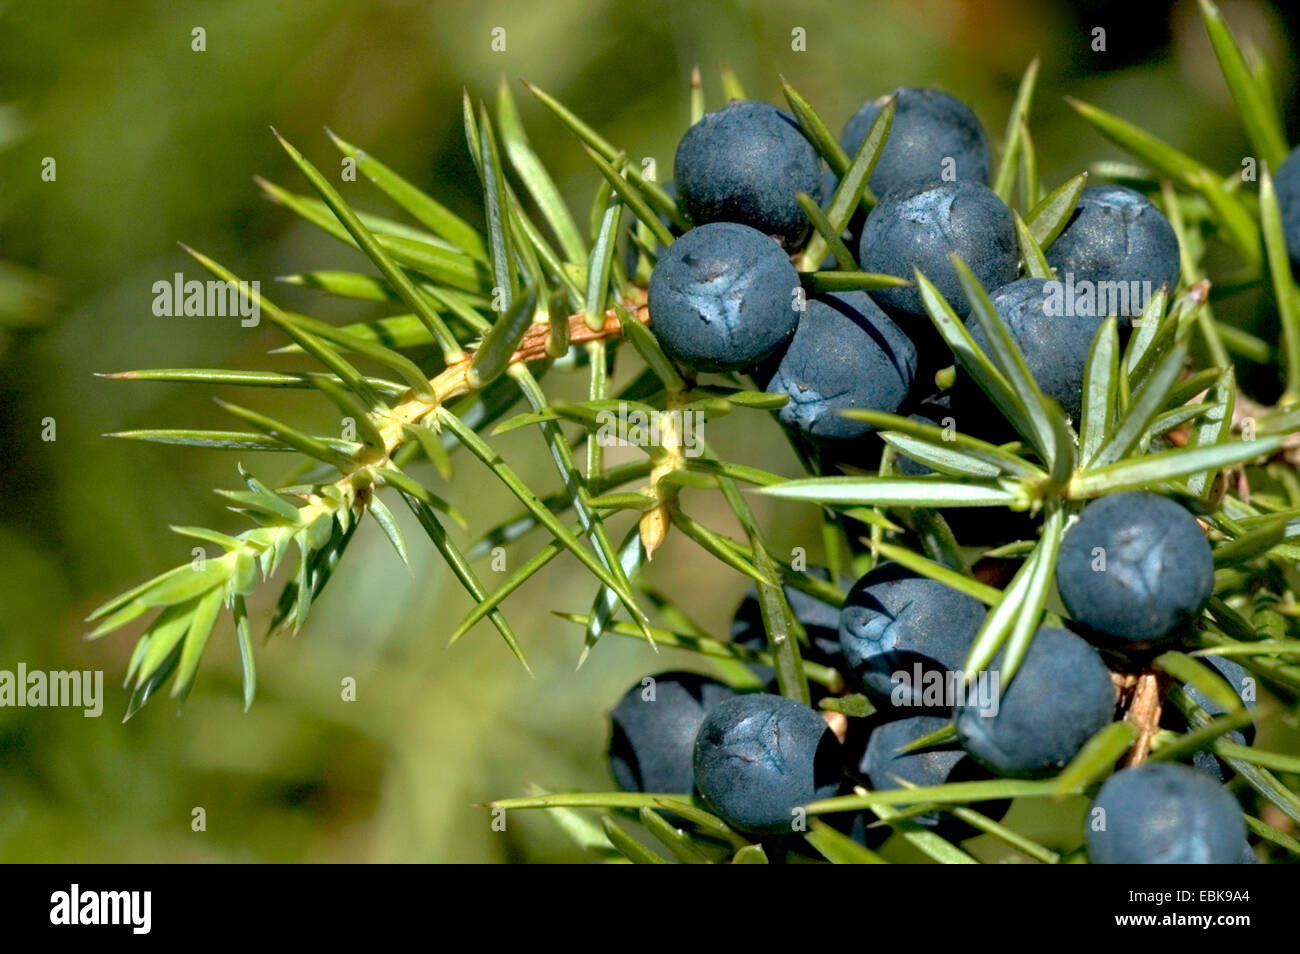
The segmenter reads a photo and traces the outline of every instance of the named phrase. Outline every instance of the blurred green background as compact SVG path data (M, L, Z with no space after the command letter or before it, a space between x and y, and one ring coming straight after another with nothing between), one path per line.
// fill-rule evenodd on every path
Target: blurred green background
M161 697L124 725L123 676L134 632L86 643L83 617L108 596L189 558L189 543L167 531L168 523L244 529L210 491L236 482L235 456L113 442L103 432L160 425L231 426L206 388L108 382L91 373L144 367L293 365L265 352L283 343L267 324L248 330L227 319L162 319L151 314L152 284L180 270L199 278L177 239L213 255L280 303L333 320L368 317L364 309L271 283L275 276L313 268L365 268L357 255L259 197L252 175L307 191L267 129L274 126L325 169L336 159L323 125L372 152L475 222L482 221L460 128L460 90L491 98L499 75L534 80L635 156L655 156L665 178L686 120L689 68L703 66L711 109L721 104L716 64L731 62L752 96L777 101L782 73L838 128L862 101L900 85L937 85L971 103L997 143L1022 69L1036 53L1044 62L1032 127L1048 187L1098 159L1120 157L1060 103L1067 92L1129 117L1227 173L1247 151L1192 2L1045 3L1038 0L827 2L415 2L411 0L225 0L214 2L7 0L0 9L0 599L0 668L104 670L105 715L88 720L77 710L0 708L0 861L528 861L581 859L548 818L516 813L505 833L493 833L476 801L542 787L606 789L604 711L643 673L697 662L608 635L581 671L574 670L582 635L549 610L587 611L591 582L561 558L506 607L538 675L529 679L487 625L449 651L445 637L470 602L412 527L413 570L406 571L373 525L366 524L302 634L259 647L259 699L243 714L229 621L212 637L195 691L182 710ZM656 556L650 578L678 597L708 631L722 634L746 584L675 536ZM573 139L520 89L519 100L535 146L584 218L598 177ZM1271 54L1281 90L1294 88L1288 14L1262 2L1225 2L1228 21ZM790 473L794 464L775 425L735 416L709 434L724 454ZM462 458L450 495L480 530L511 515L515 507ZM502 438L499 447L537 486L555 486L535 432ZM761 517L787 545L819 548L809 511L759 506ZM284 475L285 460L246 454L243 461L271 481ZM289 415L324 415L318 401L268 396ZM345 184L345 197L366 209L386 210L368 185ZM715 528L729 525L702 497L692 504ZM1268 322L1246 298L1235 320ZM1106 28L1107 52L1090 49L1095 26ZM340 698L344 678L357 679L357 701ZM206 810L206 832L191 831L193 808ZM790 49L793 29L806 31L806 52ZM493 28L505 28L506 51L492 50ZM206 51L191 50L193 29L205 30ZM54 182L40 177L47 156L57 163ZM45 419L54 419L55 441L41 440Z

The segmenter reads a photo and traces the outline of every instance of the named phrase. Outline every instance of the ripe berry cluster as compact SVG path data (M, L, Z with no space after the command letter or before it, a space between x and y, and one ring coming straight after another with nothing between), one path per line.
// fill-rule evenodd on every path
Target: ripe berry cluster
M861 786L880 789L988 778L1043 779L1059 773L1094 735L1120 716L1119 672L1184 638L1213 592L1214 565L1205 535L1194 517L1174 500L1144 491L1105 496L1087 506L1063 539L1055 579L1069 619L1038 629L1017 669L1002 679L1002 654L981 675L992 695L957 679L987 614L979 600L893 563L881 563L853 584L840 610L788 588L789 601L807 636L803 657L841 671L848 686L872 699L877 712L836 733L817 710L776 694L770 668L754 666L766 692L740 693L700 675L668 672L632 689L613 711L612 769L623 789L698 794L712 811L739 830L764 835L788 834L801 805ZM765 103L735 101L692 126L675 153L675 196L692 227L659 255L649 284L650 323L666 354L695 372L747 372L766 390L789 398L777 416L798 437L848 463L871 459L871 426L838 413L863 407L935 422L960 405L971 415L986 399L961 377L949 392L937 388L933 372L952 364L952 356L933 332L916 285L806 297L791 261L811 231L797 194L826 203L838 184L791 115ZM875 206L844 235L861 271L910 278L920 270L961 316L971 311L949 256L956 252L984 286L1040 389L1077 420L1088 348L1107 312L1082 295L1060 314L1060 282L1175 288L1180 276L1179 244L1166 217L1140 193L1114 185L1088 187L1045 254L1056 278L1023 277L1013 214L989 186L991 162L987 136L969 107L936 90L905 88L863 105L846 126L840 145L853 156L892 97L895 116L869 183ZM1189 765L1154 762L1120 770L1100 789L1089 817L1087 848L1093 863L1252 861L1238 805L1220 784L1229 770L1210 753L1195 753ZM737 613L731 637L743 647L767 648L756 600L751 596ZM1247 673L1233 663L1216 659L1214 666L1245 697ZM963 423L963 432L995 436L997 411ZM1288 207L1286 167L1277 176L1287 218L1300 232L1300 199ZM937 702L925 689L930 677L960 690ZM1189 690L1190 699L1212 716L1220 711L1208 697ZM939 812L911 819L929 827L953 823ZM927 468L901 457L898 469L919 476ZM861 817L849 829L862 841L870 837ZM981 328L967 320L975 342L984 346ZM979 806L988 815L1001 811L996 801Z
M769 391L789 397L779 419L800 436L860 464L879 446L864 438L871 426L839 416L838 411L856 408L910 414L948 398L935 385L934 372L951 364L952 356L934 333L916 285L806 296L790 259L810 235L810 224L797 199L799 192L825 204L838 184L792 116L766 103L735 101L692 126L676 150L673 189L683 214L694 226L659 256L652 273L648 295L652 326L666 353L687 367L701 372L744 371ZM891 97L896 102L892 125L868 183L877 203L845 236L861 271L910 280L919 269L961 316L970 310L949 257L956 252L984 286L1040 388L1077 420L1080 411L1083 370L1088 348L1103 318L1098 297L1124 292L1123 322L1155 290L1177 286L1180 267L1178 239L1165 216L1140 193L1114 184L1083 189L1071 218L1045 252L1056 279L1023 277L1013 214L988 186L991 160L987 136L970 108L937 90L904 88L864 105L846 125L840 144L852 156ZM961 423L977 436L998 417L995 411ZM966 321L977 344L986 345L974 320Z
M627 692L612 712L611 764L616 782L627 791L698 794L717 815L741 831L762 835L788 834L802 823L800 806L863 786L877 790L997 778L1036 779L1054 776L1078 754L1086 742L1117 717L1118 691L1102 652L1119 662L1177 639L1210 598L1210 576L1196 577L1196 565L1209 549L1192 516L1167 499L1151 494L1120 494L1094 503L1064 538L1063 553L1113 551L1113 564L1075 576L1072 555L1059 570L1062 592L1071 592L1069 629L1041 626L1014 676L1002 682L999 657L980 678L981 692L955 680L984 619L984 606L968 595L891 563L882 563L854 583L841 610L789 588L791 606L808 636L805 658L840 669L849 685L868 694L878 711L837 734L815 709L775 694L771 668L752 667L769 691L738 693L722 683L693 673L671 672L648 678ZM1189 764L1151 763L1121 770L1100 789L1088 818L1087 845L1093 863L1252 862L1238 805L1222 785L1228 770L1211 753L1197 752ZM750 595L737 610L732 640L753 650L764 646L756 597ZM1252 699L1246 670L1228 660L1213 659L1212 664L1246 701ZM931 812L911 820L961 838L970 828ZM859 815L845 825L855 839L874 845L875 830ZM1197 690L1188 689L1192 700L1212 716L1224 710ZM1133 553L1144 554L1140 587L1135 589ZM957 697L931 694L931 685L957 685ZM1008 803L980 803L982 813L997 817ZM1232 733L1231 741L1248 745L1249 733Z

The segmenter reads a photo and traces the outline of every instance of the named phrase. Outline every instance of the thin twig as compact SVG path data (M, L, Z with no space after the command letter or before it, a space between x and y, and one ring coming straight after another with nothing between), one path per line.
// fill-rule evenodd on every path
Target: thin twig
M1120 764L1127 766L1141 765L1149 754L1151 740L1159 728L1162 709L1162 687L1160 675L1153 669L1145 669L1134 681L1126 721L1138 729L1138 736Z

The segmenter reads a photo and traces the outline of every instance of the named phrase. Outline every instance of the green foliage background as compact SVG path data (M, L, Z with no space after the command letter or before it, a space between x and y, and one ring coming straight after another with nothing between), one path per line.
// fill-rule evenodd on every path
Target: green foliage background
M592 582L557 559L509 611L538 677L531 680L492 633L442 647L470 601L427 547L414 546L409 574L369 522L298 639L280 638L259 651L261 693L250 713L242 712L238 661L228 620L220 624L184 713L162 698L123 725L129 635L84 643L82 617L105 598L186 558L186 543L165 529L171 523L234 526L210 486L233 486L230 456L110 441L101 433L143 426L229 426L204 389L106 382L91 373L133 367L270 366L263 352L282 343L269 326L243 330L233 319L155 318L151 284L178 271L201 277L176 240L202 248L284 304L328 319L357 311L270 281L304 267L357 267L359 257L260 197L251 175L298 184L292 165L266 128L272 123L331 172L324 124L365 147L472 221L482 221L460 125L461 86L486 99L502 74L535 80L636 156L654 156L665 179L687 116L686 82L692 64L702 64L712 108L721 103L714 65L729 60L753 95L776 101L783 72L837 129L862 100L901 85L938 85L970 102L996 137L1028 60L1044 57L1033 127L1045 184L1119 153L1059 103L1066 92L1141 122L1152 132L1219 169L1232 169L1248 151L1192 4L1151 4L1172 42L1144 53L1151 25L1091 6L1008 0L793 4L777 2L380 2L232 0L181 4L39 0L0 8L0 152L0 359L0 669L103 669L106 712L97 720L73 710L0 708L0 861L538 861L582 858L543 814L514 813L507 833L493 833L476 801L523 791L530 780L552 789L604 789L605 709L644 672L700 662L611 638L575 673L582 632L549 614L550 609L587 610ZM656 556L649 578L677 596L707 630L722 634L746 584L675 534ZM519 99L535 147L577 209L585 209L598 178L574 140L529 97ZM797 473L777 426L745 427L739 417L714 424L709 436L724 458ZM1226 4L1229 22L1272 54L1280 89L1292 89L1293 53L1281 15L1261 3ZM752 505L777 542L819 548L814 509L755 497ZM464 462L454 497L480 530L517 506ZM498 441L527 478L548 488L555 477L535 432L525 428ZM1248 328L1274 321L1241 295L1220 316ZM1090 53L1088 26L1105 24L1112 53ZM347 200L375 210L374 191L343 184ZM16 273L33 292L5 311ZM727 512L701 513L704 497L693 511L721 529L731 526ZM1295 752L1295 740L1263 735L1260 745ZM806 29L808 52L790 50L792 28ZM301 416L319 405L277 392ZM357 702L341 701L343 678L357 679ZM207 52L191 51L192 28L206 29ZM491 51L492 28L506 28L506 52ZM191 831L193 808L206 809L207 832ZM56 182L39 178L45 156L57 160ZM43 418L56 420L57 440L40 440ZM277 476L275 459L260 458L260 471Z

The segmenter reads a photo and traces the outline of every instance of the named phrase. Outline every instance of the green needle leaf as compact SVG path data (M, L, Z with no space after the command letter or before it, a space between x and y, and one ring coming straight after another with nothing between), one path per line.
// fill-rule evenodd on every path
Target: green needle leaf
M782 77L782 91L790 107L805 135L837 176L843 176L849 167L849 157L821 118L809 103ZM870 204L874 206L876 199L866 186L863 194L869 196Z
M1027 436L1033 431L1033 424L1023 399L1003 374L975 343L968 330L931 282L918 271L916 277L919 292L932 322L952 351L957 360L1020 433ZM995 325L1002 327L999 320Z
M490 288L484 263L452 248L435 243L430 235L420 239L397 224L358 212L356 217L373 235L375 242L399 264L436 280L469 292L486 293ZM318 199L297 195L257 177L256 182L270 200L286 207L336 238L359 249L363 248L335 215L328 204Z
M658 377L667 391L685 391L685 383L673 362L664 353L653 333L641 322L620 302L615 302L614 307L624 338L630 343L653 373Z
M1023 659L1039 623L1048 591L1052 583L1056 554L1059 549L1060 512L1056 510L1055 532L1049 537L1050 524L1045 528L1043 539L1021 566L1004 592L1000 601L988 614L969 651L964 668L967 678L972 678L991 664L1004 644L1008 647L998 667L1004 685L1010 681Z
M285 313L271 318L282 326L292 325L306 332L325 339L392 369L416 393L427 400L434 396L427 377L414 362L382 343L344 328L340 328L302 315ZM425 328L422 333L423 341L432 341Z
M1070 482L1067 492L1070 499L1082 500L1102 494L1146 487L1153 483L1205 470L1214 470L1271 454L1282 447L1284 438L1274 437L1253 441L1224 443L1213 446L1178 448L1124 461L1102 468L1092 468L1077 474Z
M1217 547L1213 552L1216 567L1232 566L1246 562L1267 552L1287 537L1289 521L1286 515L1267 522L1258 528Z
M474 626L498 606L520 586L563 551L560 545L552 541L535 554L504 580L490 593L477 602L475 607L457 626L448 641L448 646L454 645Z
M830 200L824 217L830 226L829 232L820 225L801 258L801 268L813 270L824 260L828 247L834 252L845 270L856 269L856 262L851 254L846 257L837 250L840 235L849 224L856 210L860 205L868 212L874 203L868 183L872 172L877 163L892 124L897 104L897 96L892 96L874 120L867 134ZM829 239L833 234L835 241Z
M842 416L869 423L881 431L897 431L938 447L950 447L954 445L972 456L996 469L1032 479L1037 479L1047 476L1042 469L1014 454L988 442L934 425L887 413L864 409L850 409L842 412Z
M796 196L798 202L815 231L815 236L805 254L804 262L809 267L815 267L824 256L827 249L834 254L842 269L851 270L856 268L856 260L845 244L840 233L827 218L818 205L808 194L800 192Z
M743 100L747 98L744 90L735 72L728 63L724 62L718 66L724 94L728 101L733 100Z
M1222 740L1215 743L1213 747L1216 754L1236 759L1289 774L1300 774L1300 757L1239 745L1226 740Z
M338 450L323 441L305 434L270 417L240 406L214 399L217 404L230 413L244 420L272 438L290 446L302 453L335 467L344 473L349 473L358 465L353 457Z
M1117 411L1119 378L1119 344L1117 318L1109 317L1102 324L1094 336L1085 368L1079 439L1080 461L1084 466L1089 465L1106 440Z
M1092 736L1056 779L1056 791L1063 795L1082 790L1110 772L1118 760L1129 748L1137 738L1137 729L1129 723L1120 721L1109 724Z
M497 114L502 140L507 156L563 248L567 260L574 263L585 261L586 248L579 231L555 184L532 148L525 131L507 81L502 76L498 89L498 107Z
M604 568L618 584L614 589L634 620L648 636L648 622L632 594L631 585L623 571L621 560L610 539L602 519L591 509L589 484L580 473L568 444L557 425L547 421L540 426L556 468L563 480L576 515L584 531L595 547L596 557ZM517 367L511 372L532 408L539 410L546 406L546 399L534 376L525 368ZM588 642L580 659L579 666L593 644Z
M174 698L185 698L191 689L203 651L214 628L223 605L224 595L221 588L216 587L198 601L191 616L189 627L177 666L170 695Z
M1242 701L1233 688L1214 670L1185 653L1170 650L1154 658L1153 665L1183 682L1191 684L1216 705L1227 712L1235 712L1243 708Z
M885 478L864 476L798 479L758 489L759 493L782 498L829 505L946 507L951 506L1009 506L1017 502L1017 496L999 485L986 482L948 480L929 478Z
M486 596L486 591L461 551L450 538L431 507L416 497L399 488L404 499L457 579L477 602ZM500 610L494 608L488 615L510 650L529 675L533 674L516 636Z
M1019 213L1013 210L1012 214L1015 225L1018 245L1026 276L1035 278L1052 279L1054 275L1045 258L1043 251Z
M489 249L494 279L493 297L502 296L505 309L512 305L517 288L516 260L507 226L509 202L494 133L485 108L480 105L480 154Z
M1036 204L1026 217L1026 223L1039 249L1046 251L1064 229L1075 211L1078 198L1087 183L1088 173L1084 172L1073 177L1052 191Z
M381 485L390 485L427 506L448 516L462 527L467 526L463 516L445 500L435 494L422 484L400 470L392 463L374 472Z
M584 145L585 152L597 167L600 173L638 219L650 229L656 241L662 246L667 247L674 241L672 234L643 197L639 189L625 178L594 149ZM579 261L586 261L585 249Z
M149 678L142 681L137 685L131 696L123 722L128 721L134 714L140 710L152 696L166 681L172 674L179 662L182 649L180 645L174 645L171 651Z
M420 316L443 349L445 360L449 363L459 360L462 354L459 344L436 312L406 274L392 259L382 245L320 172L273 128L277 139L295 164L309 181L358 245L409 307Z
M1244 819L1249 829L1263 839L1284 849L1296 856L1300 856L1300 841L1249 815L1243 815Z
M182 244L182 247L193 257L221 279L238 288L243 296L256 305L260 311L265 311L269 319L289 335L299 347L311 354L340 378L350 390L362 397L370 404L378 404L378 397L362 375L326 343L298 327L278 308L264 299L254 287L238 279L235 275L213 260Z
M1003 598L1004 592L920 555L908 548L884 542L873 543L873 548L883 558L897 563L921 575L935 580L991 606L997 605Z
M601 587L594 600L586 631L584 645L588 647L593 646L600 637L618 609L619 603L617 594L605 587ZM645 559L645 550L640 536L639 527L634 525L628 532L619 550L619 561L623 578L629 579L639 570Z
M1036 151L1027 125L1022 120L1020 136L1020 168L1024 209L1032 209L1040 203L1041 194Z
M195 569L191 564L185 567L186 572L171 576L137 597L139 604L152 607L167 607L187 603L200 596L229 578L233 564L227 557L205 560L202 569Z
M160 672L165 661L168 665L168 670L162 678L153 683L150 692L157 688L179 661L181 643L190 626L195 605L171 605L151 623L146 633L149 638L148 646L140 661L136 676L137 690L151 683L151 678Z
M617 582L607 569L569 533L547 507L532 492L524 481L472 430L457 417L442 408L437 413L444 427L453 432L473 455L478 457L557 540L605 585L617 592L630 610L637 613L635 600L624 584Z
M1253 220L1238 198L1228 193L1217 175L1190 157L1178 151L1135 125L1088 104L1066 96L1066 102L1104 136L1159 172L1201 195L1221 221L1227 233L1227 238L1252 262L1258 262L1261 257L1259 236Z
M762 846L757 844L753 844L744 847L737 850L732 859L732 864L768 864L768 858Z
M687 864L707 864L711 862L692 842L682 831L674 827L653 809L643 806L639 811L639 819L648 832L670 851L679 862Z
M1044 396L1028 368L1018 346L993 306L987 294L967 265L955 253L951 259L960 284L971 307L971 312L984 334L990 359L1017 394L1022 397L1030 429L1022 435L1030 440L1049 463L1056 461L1057 455L1067 453L1067 448L1057 445L1056 432L1063 429L1063 415L1059 408Z
M1231 431L1236 390L1234 371L1230 366L1222 371L1207 396L1213 407L1193 429L1188 446L1202 448L1226 445ZM1212 490L1215 478L1221 465L1215 464L1208 469L1191 473L1186 482L1187 490L1195 496L1206 498Z
M668 864L666 860L642 845L610 818L607 816L602 818L602 825L608 838L615 849L635 864Z
M853 271L820 271L816 272L800 272L801 285L815 293L825 293L842 291L869 290L908 286L913 283L908 279L897 276Z
M813 821L804 839L827 860L836 864L888 864L882 857L846 835L838 831L825 822L818 819Z
M1196 752L1212 748L1216 740L1229 732L1242 729L1254 720L1250 710L1243 707L1236 711L1210 720L1191 731L1176 737L1174 741L1163 744L1149 756L1155 761L1184 759Z
M385 455L387 451L385 440L371 415L373 405L366 403L354 393L330 379L323 379L318 382L318 390L328 398L355 426L359 440L376 455Z
M230 450L275 451L283 452L296 450L289 444L263 434L246 432L181 429L150 429L109 433L103 436L154 443Z
M572 132L606 160L612 163L618 159L620 152L593 129L547 93L525 80L522 84L535 96ZM650 204L659 212L669 216L675 226L683 230L689 229L690 225L681 213L675 201L656 183L641 176L633 166L626 173L642 190Z
M1170 390L1183 368L1187 355L1187 348L1183 345L1177 345L1168 351L1133 399L1129 409L1108 439L1097 452L1091 466L1101 468L1118 462L1135 446L1165 404Z
M1266 166L1261 172L1260 189L1260 214L1268 267L1282 331L1281 349L1286 390L1279 403L1284 405L1300 401L1300 292L1292 275L1291 266L1273 179Z
M767 585L774 585L774 580L765 575L752 563L742 555L737 544L729 538L714 531L682 512L677 507L672 510L672 524L707 552L746 576L758 584Z
M537 290L531 287L525 295L518 297L505 313L493 325L484 337L480 347L474 352L466 379L470 387L475 389L482 388L502 374L510 364L510 359L522 341L533 321L537 305Z
M900 452L937 472L959 477L988 478L999 476L1004 471L999 465L990 463L979 456L959 449L893 432L881 432L881 438Z
M1018 167L1022 130L1027 122L1040 66L1040 60L1036 55L1027 68L1019 85L1016 99L1008 119L1002 155L993 180L993 190L1006 204L1010 205Z
M603 327L613 261L616 250L616 241L622 217L623 203L616 192L611 192L600 222L600 228L587 265L586 310L585 318L588 327L597 330Z
M884 790L830 798L811 803L805 807L809 815L817 815L901 805L928 803L943 805L1026 797L1047 797L1055 794L1055 780L1032 781L1009 779L951 783L935 786Z
M379 525L405 565L409 568L410 564L409 556L403 535L391 511L377 496L372 496L367 506L368 511Z
M243 596L236 595L233 600L233 612L236 625L236 636L240 655L244 703L245 712L251 707L256 692L256 673L252 643L250 622Z
M318 380L328 377L336 383L341 379L316 372L278 372L196 368L192 369L147 369L101 374L96 376L117 380L145 381L297 389L316 389ZM392 396L400 395L406 389L401 385L378 378L366 378L366 383L376 391Z
M1201 0L1200 7L1203 21L1217 59L1251 145L1264 163L1275 169L1288 152L1281 118L1276 109L1276 101L1266 81L1251 71L1220 12L1216 5L1208 0Z
M380 162L336 135L327 128L326 132L342 153L355 159L358 169L400 206L432 231L481 262L488 262L487 252L481 236L474 227Z

